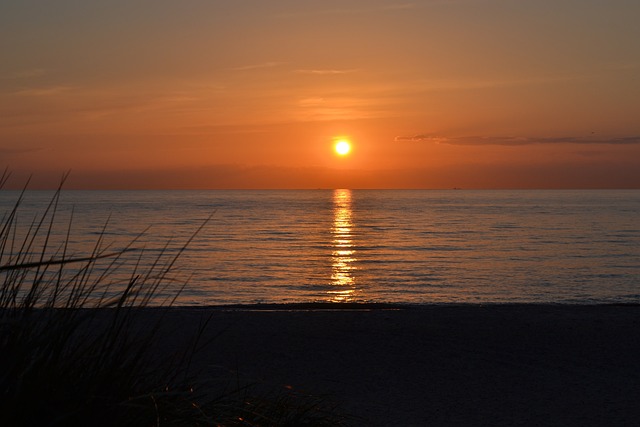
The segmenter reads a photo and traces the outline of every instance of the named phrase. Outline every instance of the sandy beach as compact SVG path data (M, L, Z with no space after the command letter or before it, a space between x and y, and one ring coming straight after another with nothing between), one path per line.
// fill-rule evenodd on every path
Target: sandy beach
M212 340L196 355L193 367L203 375L236 377L273 390L290 390L320 396L337 404L344 413L354 416L352 426L611 426L638 425L640 418L640 306L626 305L571 306L565 305L539 305L349 306L311 306L270 306L211 308L173 308L168 314L161 330L164 346L179 348L204 319L209 319L202 341Z

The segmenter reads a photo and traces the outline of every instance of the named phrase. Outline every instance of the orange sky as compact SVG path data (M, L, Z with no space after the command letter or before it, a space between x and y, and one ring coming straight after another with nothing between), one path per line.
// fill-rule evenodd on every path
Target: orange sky
M77 2L2 2L0 8L0 166L14 172L9 186L19 187L33 173L33 188L54 187L62 173L71 169L70 188L640 188L640 3L631 1L561 1L465 0L397 1L349 0L316 2L244 0L230 2L218 0ZM341 159L332 152L332 143L339 136L351 139L353 152Z

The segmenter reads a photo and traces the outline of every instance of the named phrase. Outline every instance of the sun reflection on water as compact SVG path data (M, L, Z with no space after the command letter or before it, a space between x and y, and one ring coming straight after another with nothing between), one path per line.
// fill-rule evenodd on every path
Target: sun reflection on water
M336 189L333 195L333 207L334 215L332 231L332 269L331 282L332 288L329 292L331 301L338 302L344 302L351 301L355 298L356 286L355 278L352 273L355 268L352 262L356 261L352 230L353 226L352 222L351 191L347 189Z

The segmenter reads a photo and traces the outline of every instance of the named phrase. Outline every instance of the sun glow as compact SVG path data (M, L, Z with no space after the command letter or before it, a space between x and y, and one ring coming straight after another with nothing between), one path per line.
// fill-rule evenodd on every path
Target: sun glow
M351 150L351 144L348 140L344 139L341 139L336 142L334 146L335 151L338 155L343 156L347 155Z

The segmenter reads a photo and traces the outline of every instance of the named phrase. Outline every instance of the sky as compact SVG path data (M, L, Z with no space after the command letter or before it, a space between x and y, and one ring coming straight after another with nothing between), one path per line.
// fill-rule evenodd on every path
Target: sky
M325 0L321 1L281 0L116 0L91 2L74 0L25 0L0 2L0 168L12 172L7 188L19 187L32 175L31 188L55 188L64 172L71 172L65 187L87 189L390 188L640 188L640 3L636 0ZM338 156L331 147L340 138L350 140L352 149L348 156Z

